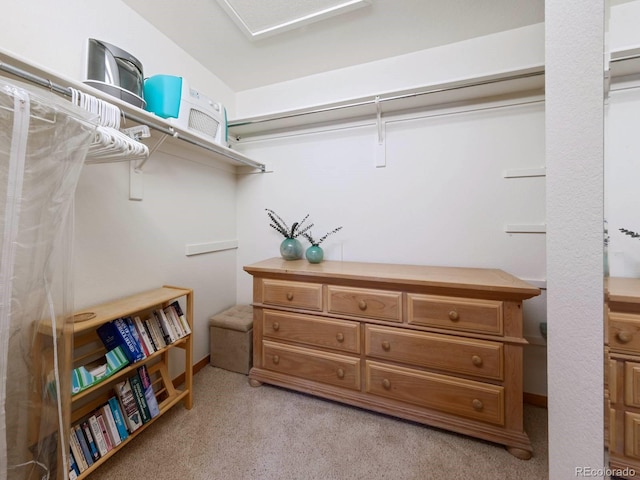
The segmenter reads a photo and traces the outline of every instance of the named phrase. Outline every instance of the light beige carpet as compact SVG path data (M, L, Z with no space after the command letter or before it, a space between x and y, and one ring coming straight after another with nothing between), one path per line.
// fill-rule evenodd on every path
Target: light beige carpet
M352 480L504 479L547 479L547 410L525 405L525 428L533 444L534 456L526 462L513 457L502 446L436 429L266 385L257 388L249 387L246 376L207 366L194 376L194 406L190 411L178 404L92 474L89 480L163 480L168 479L213 480Z

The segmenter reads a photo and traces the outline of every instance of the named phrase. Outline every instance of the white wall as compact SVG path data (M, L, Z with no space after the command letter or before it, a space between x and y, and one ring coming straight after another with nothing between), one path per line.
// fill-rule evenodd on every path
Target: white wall
M625 228L636 232L640 232L640 224L637 213L640 206L640 196L637 186L637 180L640 176L640 139L637 134L637 127L640 123L640 74L636 73L623 77L617 77L612 79L609 97L605 107L605 215L609 235L608 258L609 272L611 276L640 277L640 240L629 237L620 232L619 228ZM640 21L640 1L635 1L616 5L611 9L610 22L610 48L612 52L629 51L637 51L640 47L640 35L637 26Z
M637 134L637 129L640 124L640 84L635 80L624 85L625 88L611 92L607 107L605 181L605 213L610 239L608 249L608 262L611 276L640 277L640 239L630 237L620 232L620 227L640 233L640 220L638 213L640 206L640 191L637 186L640 178L640 138Z
M544 107L538 104L478 112L437 116L448 111L432 111L433 117L397 119L387 124L386 141L387 168L373 167L377 136L375 126L273 139L253 140L237 145L243 152L266 163L275 173L240 179L238 216L246 221L239 223L239 266L278 254L276 234L268 228L264 208L271 208L294 221L311 212L320 234L338 224L345 228L326 242L326 257L332 259L488 267L501 268L526 280L546 281L544 234L506 234L506 224L545 224L544 178L503 179L504 170L544 167ZM539 66L544 63L544 26L534 25L419 52L237 93L237 116L260 115L309 106ZM546 290L540 297L525 302L525 334L532 344L525 351L525 391L546 396L546 344L538 325L546 320ZM250 278L240 272L238 279L238 301L248 301L251 295ZM288 192L274 203L271 192Z
M209 355L208 317L235 303L236 256L234 250L189 257L185 257L185 244L236 239L236 179L227 166L213 164L207 166L163 153L155 153L144 167L144 200L129 201L129 163L91 165L85 166L78 187L75 202L75 228L76 308L80 308L166 284L194 288L194 315L195 331L194 362ZM89 36L116 44L129 51L142 61L147 75L162 73L183 75L195 87L233 108L235 96L229 88L121 1L69 0L58 2L33 0L11 3L11 21L5 21L0 32L0 44L2 48L72 79L84 80L86 43Z
M482 109L450 108L386 119L386 168L376 168L374 162L377 134L375 125L330 128L293 135L258 139L240 144L245 153L266 163L273 173L239 178L238 214L239 266L277 255L281 238L271 229L264 208L272 208L291 224L309 214L316 227L311 231L319 237L339 225L344 229L324 241L325 258L352 261L501 268L524 279L545 281L545 234L510 234L505 232L506 224L545 224L545 182L543 177L504 179L504 171L544 166L544 106L540 97L518 99L522 104L514 105L510 102L483 104ZM538 324L546 320L544 296L525 302L526 333L544 345ZM543 362L533 374L527 373L526 391L546 395L545 366ZM238 301L249 302L251 297L251 276L240 273L238 280ZM537 369L531 365L539 355L534 352L528 358L528 368Z
M206 317L225 303L235 301L233 280L237 275L239 298L247 299L246 278L235 265L227 267L233 252L184 259L182 244L230 238L238 218L239 264L277 254L277 240L267 229L263 207L271 207L293 218L312 210L319 226L333 227L335 215L324 214L327 200L351 222L327 244L328 255L336 257L339 239L348 255L381 257L391 251L395 259L404 254L408 262L435 259L433 251L416 242L415 237L395 235L384 253L366 245L369 240L379 247L376 238L383 225L371 223L371 215L360 219L356 214L374 207L389 212L390 192L404 192L405 185L418 172L425 178L423 161L430 145L411 158L404 158L400 138L418 142L420 134L406 124L389 133L390 152L387 169L372 169L370 152L373 133L366 130L332 135L326 143L311 136L247 146L247 151L256 153L275 170L272 174L242 177L239 188L237 216L232 198L235 180L227 173L156 154L145 169L145 200L140 203L126 201L128 176L124 165L87 166L80 184L77 202L77 304L82 305L164 283L188 283L196 289L197 359L205 355ZM588 324L561 326L565 307L571 320L600 296L594 275L601 263L594 252L596 235L601 245L601 217L596 221L598 210L589 200L570 214L577 220L584 219L586 204L590 209L584 228L588 240L582 241L582 227L568 236L561 228L563 217L556 217L553 234L558 234L566 251L555 245L549 266L569 251L586 258L562 271L549 271L549 280L561 282L551 309L557 342L550 346L550 372L559 372L549 388L551 431L551 478L569 478L569 467L598 458L602 446L601 395L602 375L597 352L601 352L601 325L593 325L602 314L587 312ZM224 102L232 117L253 114L252 100L259 100L260 92L240 92L237 116L233 111L234 95L216 79L118 0L107 2L71 0L60 2L35 1L11 3L11 20L0 29L0 46L73 78L83 79L83 54L87 36L102 38L130 50L144 62L147 73L183 73L195 86ZM597 173L598 136L593 99L596 94L589 89L586 117L572 107L563 107L565 100L554 95L555 120L546 126L560 136L573 122L582 129L570 131L568 160L557 160L562 137L549 153L562 168L553 173L558 182L547 208L565 216L564 201L572 205L572 190L562 193L564 179L572 188L583 179L574 174L594 173L579 188L591 187L598 200ZM320 77L278 90L266 101L283 103L256 104L256 114L340 99L331 93L339 85L342 98L410 87L387 77L370 76L367 68L337 72L328 89L316 89ZM564 45L591 51L597 41L586 33L599 31L596 2L549 0L546 18L556 28L547 32L549 52ZM597 61L587 54L586 58L551 59L547 71L563 76L562 63L582 74L562 87L571 100L585 81L591 89L594 75L583 76L585 68ZM538 39L522 50L517 43L509 45L520 64L541 63L541 26L528 32ZM425 204L414 204L413 197L393 211L391 227L410 225L415 218L398 216L408 207L413 213L426 213ZM540 252L545 247L519 245L523 237L508 243L511 249ZM304 191L293 207L278 200L293 188L293 194ZM425 214L426 220L459 229L456 222ZM416 70L409 83L435 81ZM420 234L438 236L443 232L420 225ZM376 192L363 189L361 180L380 187ZM399 68L407 65L397 58L394 75L403 78ZM166 173L174 174L182 188L169 183ZM455 57L445 56L438 66L455 62ZM374 83L362 83L361 71ZM457 78L470 73L461 71L450 76ZM575 10L568 12L558 6L565 4ZM304 164L313 169L309 172L300 170ZM305 182L289 175L297 172ZM319 177L321 186L310 187ZM494 50L485 50L487 61ZM583 278L586 285L571 282ZM412 181L411 192L419 189ZM484 245L473 245L479 252ZM363 199L355 194L365 192Z
M229 118L242 118L319 105L362 97L368 97L444 83L540 66L544 65L544 24L537 24L439 47L381 60L254 89L237 92L237 115Z

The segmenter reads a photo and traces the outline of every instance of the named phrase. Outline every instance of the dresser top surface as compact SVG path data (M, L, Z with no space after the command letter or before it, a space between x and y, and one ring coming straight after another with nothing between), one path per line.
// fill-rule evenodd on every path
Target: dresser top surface
M362 281L463 290L486 291L506 294L523 299L534 297L540 294L540 290L524 281L504 271L496 269L431 266L356 262L324 261L318 264L311 264L305 260L286 261L278 256L244 267L245 271L254 276L275 276L286 275L300 277L311 280L337 278L356 281Z
M640 279L636 278L618 277L607 277L605 280L605 293L609 302L640 304Z

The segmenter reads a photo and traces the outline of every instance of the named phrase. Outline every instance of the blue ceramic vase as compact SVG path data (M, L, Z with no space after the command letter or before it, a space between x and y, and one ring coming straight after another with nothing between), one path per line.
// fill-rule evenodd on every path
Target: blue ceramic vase
M292 238L287 238L283 240L280 246L280 252L283 259L288 260L294 260L301 259L303 255L303 249L302 245L298 239Z
M308 247L306 251L306 258L310 263L315 264L323 262L323 252L322 248L317 245L313 245Z

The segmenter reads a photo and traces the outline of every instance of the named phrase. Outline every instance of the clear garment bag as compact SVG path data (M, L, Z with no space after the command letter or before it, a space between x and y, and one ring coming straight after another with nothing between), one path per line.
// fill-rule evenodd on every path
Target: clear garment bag
M62 366L68 365L72 346L73 299L72 236L73 198L82 167L96 131L92 115L50 92L0 78L0 419L0 480L19 480L67 478L70 376Z

